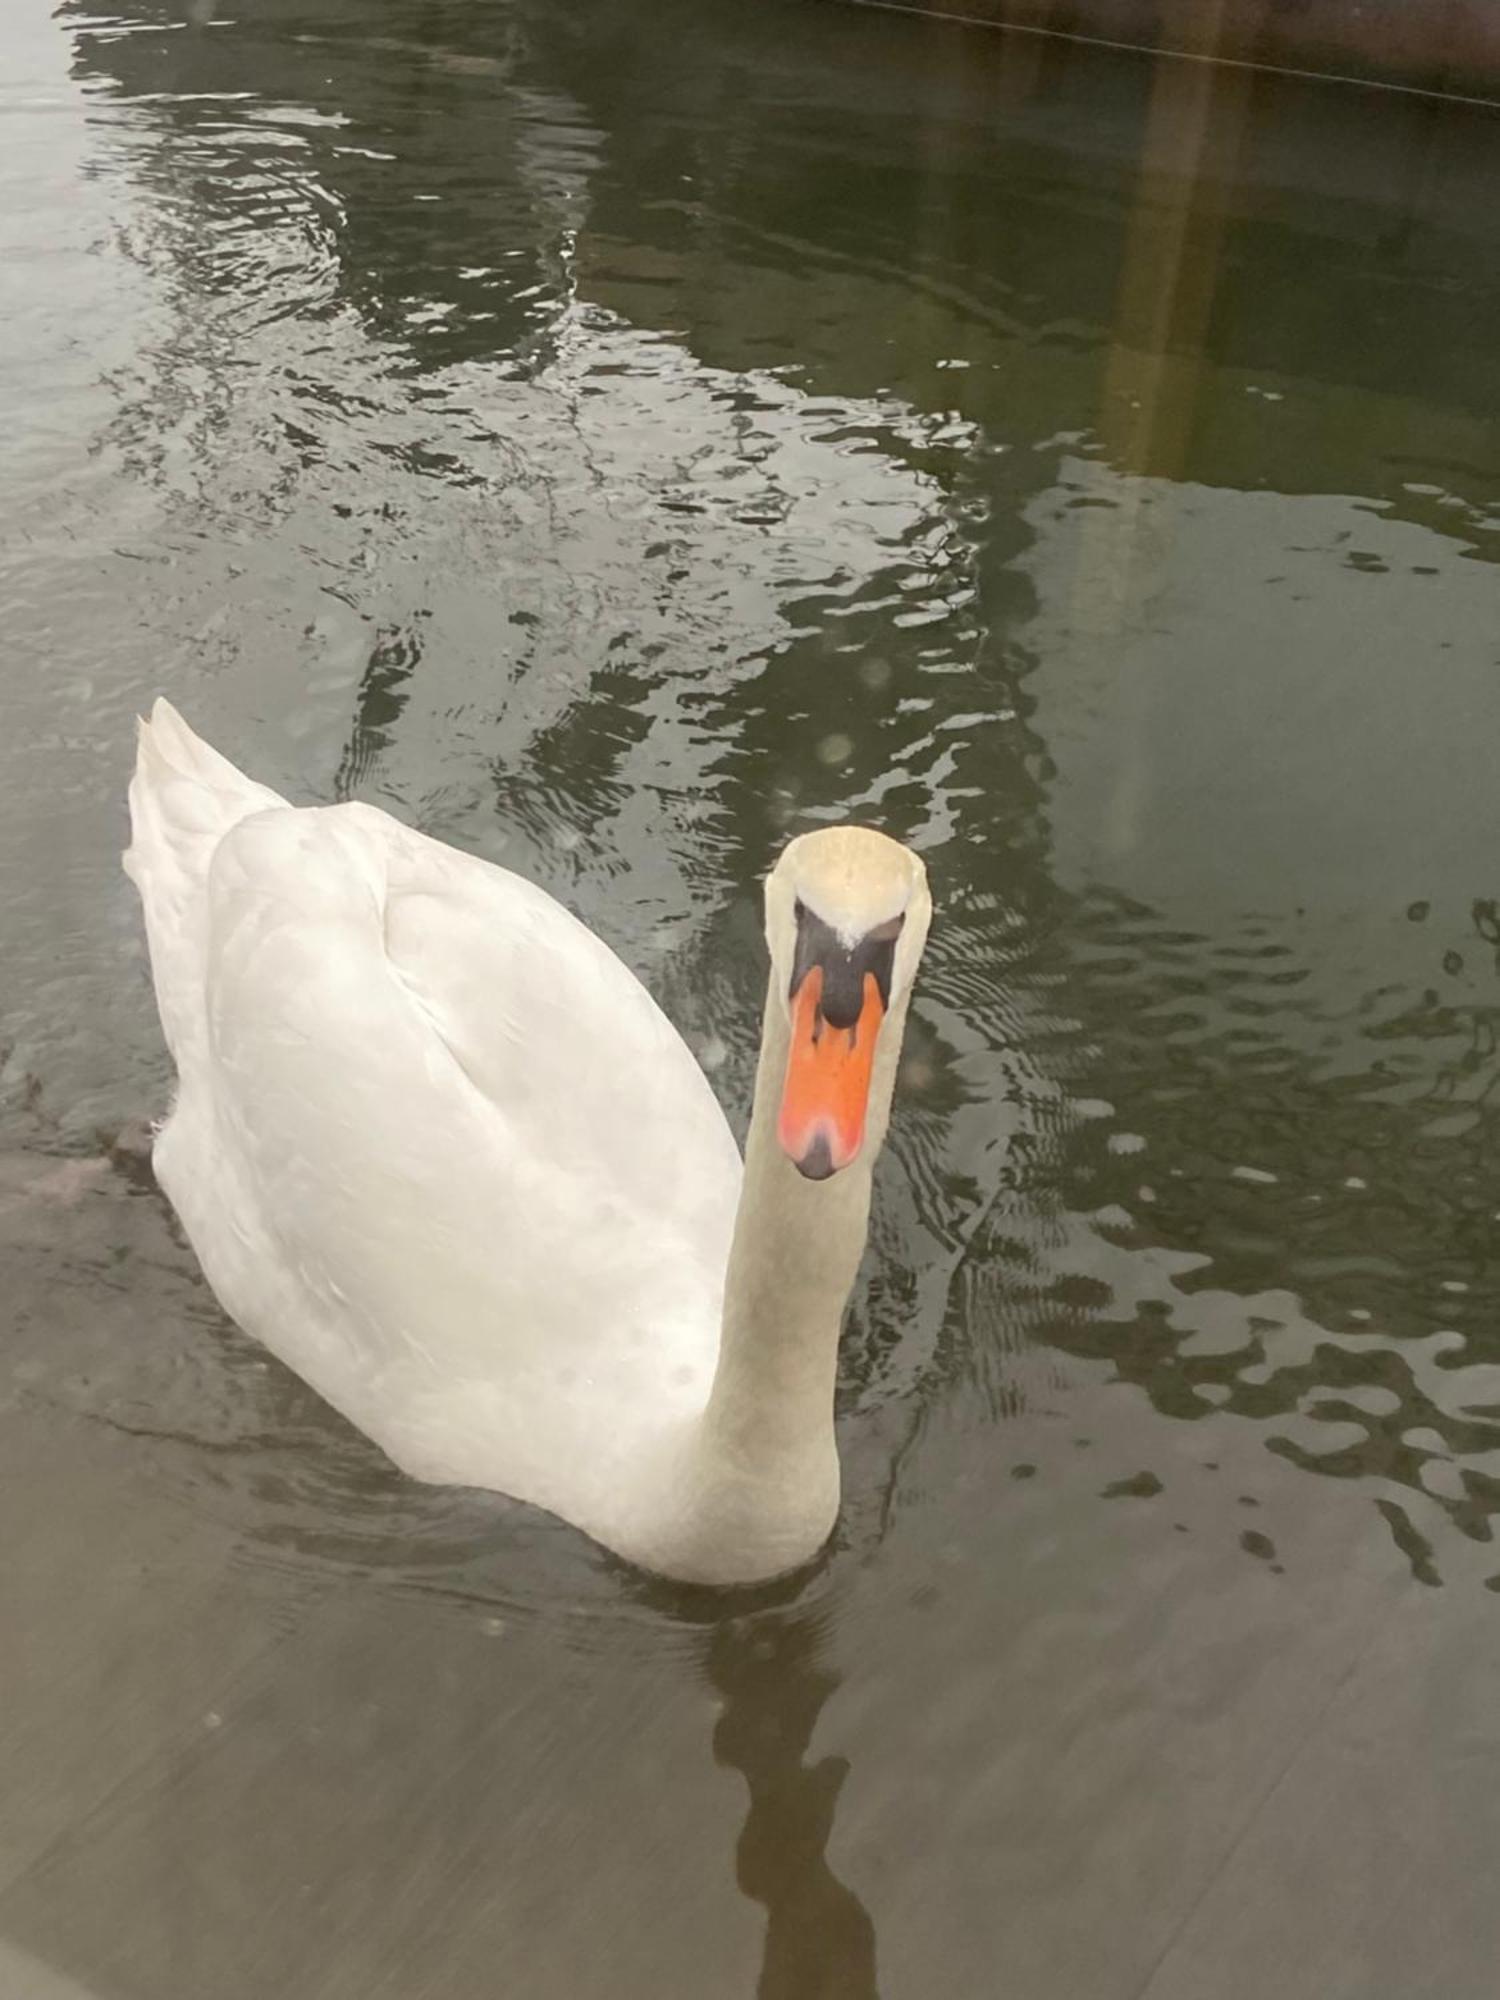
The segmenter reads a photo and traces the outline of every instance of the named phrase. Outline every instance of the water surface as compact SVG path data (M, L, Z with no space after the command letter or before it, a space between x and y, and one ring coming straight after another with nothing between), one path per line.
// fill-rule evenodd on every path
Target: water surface
M1494 800L1500 377L1494 115L1440 101L1116 56L808 4L128 0L107 12L18 0L1 106L5 663L0 668L0 1220L9 1307L0 1378L7 1522L0 1935L92 1993L127 1996L944 1995L1462 1994L1486 1927L1451 1740L1492 1761L1500 1718L1441 1677L1493 1645L1500 1494L1500 1181L1495 1170L1500 871ZM496 1498L413 1487L220 1316L143 1166L138 1130L170 1088L130 888L117 871L133 715L164 690L224 752L300 801L359 796L543 883L605 936L663 999L743 1127L763 974L756 885L788 832L852 814L921 848L940 904L839 1386L848 1504L829 1559L796 1586L728 1606L631 1577L563 1527ZM1402 1915L1414 1868L1367 1841L1442 1771L1436 1930ZM1242 1874L1310 1840L1278 1896Z

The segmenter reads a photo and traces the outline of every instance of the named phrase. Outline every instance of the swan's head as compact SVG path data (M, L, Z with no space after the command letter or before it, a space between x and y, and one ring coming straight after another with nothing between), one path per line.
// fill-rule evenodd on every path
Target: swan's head
M904 1005L926 938L931 912L925 869L915 854L880 832L854 826L837 826L806 833L788 844L766 882L766 919L774 988L788 1009L790 1046L778 1117L779 1143L806 1178L821 1181L853 1162L864 1143L873 1069L884 1035L899 1035Z

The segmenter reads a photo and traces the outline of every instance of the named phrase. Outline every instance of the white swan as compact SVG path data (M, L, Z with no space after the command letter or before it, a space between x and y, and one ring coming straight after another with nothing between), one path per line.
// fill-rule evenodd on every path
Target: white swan
M422 836L363 803L299 810L236 771L160 700L140 734L126 866L142 896L161 1022L180 1076L176 1102L155 1143L155 1168L225 1309L418 1479L494 1488L551 1510L639 1566L688 1580L724 1585L768 1578L815 1555L832 1528L840 1489L832 1410L839 1325L867 1234L872 1162L884 1138L908 1000L932 911L921 862L885 835L849 826L817 831L791 841L765 883L771 972L746 1162L692 1054L635 977L586 927L528 881Z

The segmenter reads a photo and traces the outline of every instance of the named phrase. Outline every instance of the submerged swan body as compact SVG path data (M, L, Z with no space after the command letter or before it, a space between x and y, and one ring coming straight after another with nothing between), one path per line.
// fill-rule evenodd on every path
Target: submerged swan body
M727 1585L772 1577L813 1556L833 1526L840 1487L831 1413L839 1326L867 1233L871 1165L884 1136L908 999L931 913L922 866L904 847L864 828L828 828L790 842L765 884L771 973L746 1161L691 1053L640 983L600 940L534 884L428 838L363 803L300 810L240 774L160 701L140 733L126 865L142 896L158 1005L180 1086L155 1148L155 1169L224 1308L417 1479L494 1488L551 1510L634 1563L688 1580Z

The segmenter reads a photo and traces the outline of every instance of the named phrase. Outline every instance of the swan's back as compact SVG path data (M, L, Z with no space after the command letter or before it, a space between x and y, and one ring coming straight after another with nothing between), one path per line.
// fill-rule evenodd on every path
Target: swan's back
M573 1484L607 1479L609 1458L703 1405L716 1355L720 1296L740 1177L739 1156L711 1091L684 1044L636 979L594 935L533 884L421 836L364 804L298 810L235 771L161 702L141 734L127 866L142 895L162 1023L180 1075L179 1100L157 1143L157 1170L225 1307L414 1473L494 1486L577 1515Z

